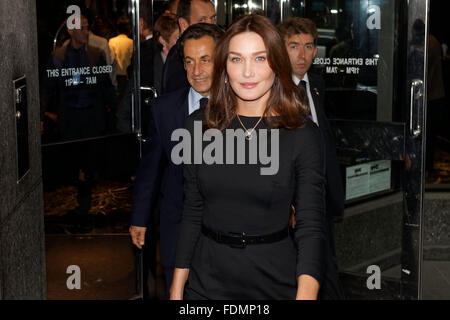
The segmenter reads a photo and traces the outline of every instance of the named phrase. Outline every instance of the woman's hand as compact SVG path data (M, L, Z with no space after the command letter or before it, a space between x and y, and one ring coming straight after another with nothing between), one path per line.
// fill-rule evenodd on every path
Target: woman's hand
M314 277L304 274L299 276L298 281L298 289L297 293L296 300L317 300L318 293L319 289L319 283Z
M184 288L186 282L188 278L189 273L189 269L187 268L183 269L179 268L175 268L172 283L170 290L170 300L183 300L183 296Z

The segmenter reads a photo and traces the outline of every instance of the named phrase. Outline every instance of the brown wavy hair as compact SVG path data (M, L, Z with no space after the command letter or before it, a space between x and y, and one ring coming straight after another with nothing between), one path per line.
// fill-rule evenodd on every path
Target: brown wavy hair
M292 79L290 61L284 42L272 22L266 17L256 14L249 14L239 18L232 24L218 43L215 50L213 79L210 91L210 99L205 111L205 127L223 130L228 127L236 116L237 98L227 79L226 65L229 53L229 43L233 37L244 32L254 32L261 36L266 47L268 63L275 74L275 78L263 116L266 122L277 128L295 129L303 126L309 113L309 108L305 92L296 86ZM273 119L274 115L280 116Z

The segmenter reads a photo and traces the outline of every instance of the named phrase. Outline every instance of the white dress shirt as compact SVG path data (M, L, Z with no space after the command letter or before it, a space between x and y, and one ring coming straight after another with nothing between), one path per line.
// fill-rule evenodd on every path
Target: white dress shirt
M311 112L312 119L319 127L316 110L315 108L313 99L311 93L309 80L307 72L302 79L299 79L297 76L293 75L292 74L292 78L295 84L298 86L300 81L302 80L306 82L306 87L307 95Z
M203 96L194 89L191 86L188 97L189 111L189 115L191 114L200 108L200 100L203 98L208 98L209 100L209 96L205 97Z

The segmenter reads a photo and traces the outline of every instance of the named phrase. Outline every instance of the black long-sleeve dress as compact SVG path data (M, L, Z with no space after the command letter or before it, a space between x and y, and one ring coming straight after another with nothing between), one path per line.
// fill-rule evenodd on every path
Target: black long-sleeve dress
M250 159L246 159L247 164L184 164L184 182L185 200L182 224L177 247L176 268L190 268L184 295L184 299L295 299L297 290L297 278L302 274L309 274L321 283L323 278L326 240L325 229L325 213L324 144L318 127L308 119L304 127L294 130L279 129L279 171L274 175L261 175L260 168L270 166L259 164L248 164ZM249 235L263 235L270 234L287 227L290 218L291 204L295 207L296 224L293 238L287 237L277 242L261 244L251 244L243 248L237 248L216 242L204 235L201 231L202 224L212 230L224 232L244 232ZM192 115L187 121L186 128L193 134L193 123L204 118L201 112ZM246 128L253 128L259 117L240 117ZM261 129L271 129L263 120L257 128L259 139ZM242 128L236 118L228 128L235 129ZM269 151L274 150L269 137ZM245 140L247 155L249 141ZM224 149L224 163L226 158Z

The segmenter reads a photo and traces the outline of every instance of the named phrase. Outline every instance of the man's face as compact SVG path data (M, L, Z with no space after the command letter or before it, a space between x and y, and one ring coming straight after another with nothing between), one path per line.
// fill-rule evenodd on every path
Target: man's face
M80 46L88 43L89 31L89 26L88 19L82 16L81 17L81 29L76 29L68 30L70 36L73 42L76 46Z
M171 7L170 7L166 10L164 11L167 13L171 13L176 15L177 13L177 9L179 1L179 0L173 2Z
M204 36L199 39L188 39L184 44L184 66L187 72L187 79L191 86L199 93L203 96L208 96L212 81L213 67L213 61L215 45L214 39L210 36Z
M179 18L178 20L181 32L182 33L191 25L202 22L205 23L216 24L216 14L214 5L210 1L206 2L199 0L192 0L190 10L190 24L185 18Z
M296 34L289 37L285 37L285 43L287 51L289 55L291 65L293 74L300 79L302 79L310 67L317 53L317 48L314 44L314 39L311 34Z
M191 6L190 25L191 25L202 22L205 23L216 24L216 14L214 5L210 1L206 2L199 0L194 0L191 2Z

